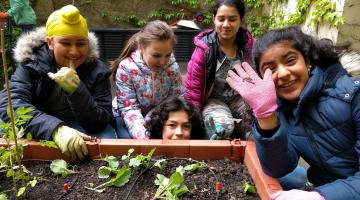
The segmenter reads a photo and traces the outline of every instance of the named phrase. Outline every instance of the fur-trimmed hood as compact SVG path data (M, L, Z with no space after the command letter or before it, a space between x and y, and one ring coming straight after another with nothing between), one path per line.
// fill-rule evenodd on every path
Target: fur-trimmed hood
M14 52L14 58L16 62L22 62L28 59L32 60L36 59L34 57L34 51L36 48L41 46L45 41L45 39L47 35L45 27L40 27L31 32L22 34L18 39L16 45L13 50ZM89 33L89 47L90 51L89 56L86 62L92 61L95 59L99 58L98 41L94 33L90 32Z
M340 57L340 61L343 66L347 71L352 76L360 78L360 55L356 52L352 51L352 52L347 53L343 55Z

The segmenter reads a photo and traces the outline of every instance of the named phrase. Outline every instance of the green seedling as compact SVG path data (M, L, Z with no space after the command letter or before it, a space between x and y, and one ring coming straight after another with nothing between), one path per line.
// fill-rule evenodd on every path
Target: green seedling
M170 177L171 178L168 178L161 174L157 174L157 179L155 180L155 184L159 186L153 198L151 199L171 199L175 200L180 199L178 198L189 191L189 190L185 184L184 183L184 178L182 174L178 172L174 172Z
M124 165L119 169L118 170L119 164L119 162L117 158L113 156L108 156L99 160L103 160L107 162L107 166L101 166L98 170L98 177L102 179L106 179L113 175L113 178L112 178L108 181L102 184L95 187L93 187L93 184L89 184L90 187L84 187L87 189L101 193L102 192L108 187L114 186L115 187L121 187L127 183L128 183L131 176L131 171Z
M57 159L58 160L53 160L51 164L50 163L50 168L52 172L56 175L62 175L60 176L65 177L71 174L75 174L76 172L73 170L68 169L69 165L68 164L65 160Z
M246 193L250 193L255 194L256 192L255 187L249 183L247 181L244 185L244 192Z
M142 166L142 167L146 168L150 168L151 166L151 160L152 156L156 149L157 148L153 148L146 156L142 154L137 155L135 158L131 158L129 162L129 166L134 168L138 168Z
M27 108L21 107L17 109L10 115L10 107L8 107L7 112L8 116L12 116L11 122L0 122L0 129L2 129L2 138L8 143L7 147L0 147L0 173L5 173L6 177L12 179L13 184L11 190L0 192L0 198L7 198L6 193L13 192L14 196L19 197L25 194L26 190L30 187L34 187L38 181L36 177L32 179L32 175L21 163L21 159L23 156L23 149L25 145L17 143L17 140L25 135L24 127L22 127L26 122L26 120L33 118L29 113L34 110L31 108ZM26 133L26 137L28 140L32 138L31 133ZM14 145L10 144L10 141L14 141L16 143Z
M161 169L161 170L164 169L167 164L168 163L166 159L160 159L155 161L154 166L155 166Z
M207 168L208 167L206 163L196 161L196 163L191 164L184 166L186 167L180 166L177 167L175 172L168 178L161 174L157 174L157 179L155 180L155 184L159 186L153 198L154 199L177 199L181 196L189 191L187 187L184 183L184 174L187 172L192 172L198 169L202 170ZM192 159L188 159L189 161L193 161Z
M107 162L109 167L113 169L117 169L119 166L119 162L117 158L113 156L108 156L100 160L103 160Z
M128 150L128 154L127 155L123 155L121 158L121 160L125 161L129 161L129 160L131 157L131 155L134 151L134 149L132 148Z
M22 125L26 123L26 119L27 120L32 118L32 116L27 114L32 111L34 110L31 108L19 107L14 113L14 120L15 130L17 138L20 138L24 136L25 134L25 132L23 128L22 129ZM13 141L15 136L14 132L13 134L12 126L11 122L0 122L0 126L2 129L3 134L2 137L7 140ZM8 116L10 116L10 112L8 107L7 112Z

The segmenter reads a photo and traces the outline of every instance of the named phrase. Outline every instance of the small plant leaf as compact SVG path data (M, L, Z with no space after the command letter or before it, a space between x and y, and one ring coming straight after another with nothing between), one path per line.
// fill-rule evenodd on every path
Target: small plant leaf
M6 178L7 176L8 178L14 176L15 172L13 169L8 169L6 174Z
M161 174L157 174L156 176L157 178L155 181L156 185L166 185L167 183L166 181L164 184L164 181L166 178L168 182L168 178Z
M133 152L135 151L133 150L135 149L131 148L128 150L128 154L127 155L123 155L121 159L122 160L128 160Z
M161 169L163 169L167 164L167 163L166 159L159 159L161 160L156 160L155 164L153 165Z
M110 176L112 169L109 167L105 166L101 166L98 170L98 177L104 179L108 178Z
M29 131L26 135L26 139L27 141L31 141L32 139L32 135Z
M254 193L252 194L256 193L255 187L249 183L247 181L244 185L244 192L247 193Z
M129 182L129 180L131 175L131 171L129 169L128 170L124 164L122 167L117 173L116 177L110 180L108 185L112 185L118 187L120 187L124 185Z
M114 156L108 156L102 159L102 160L106 161L108 163L109 167L113 169L117 169L119 165L119 163L118 159Z
M30 112L34 110L33 108L20 107L14 112L18 115L25 115Z
M39 142L40 146L45 147L59 149L59 148L55 142L54 141L44 140L40 140Z
M173 192L174 196L179 197L188 192L189 190L186 185L181 185L180 188L175 189Z
M155 180L155 184L159 186L155 194L154 198L175 199L188 192L189 191L187 187L184 183L184 178L182 174L178 172L174 172L170 177L171 178L168 178L160 174L157 174L157 179Z
M3 193L0 193L0 200L8 200L7 195Z
M138 158L140 158L139 155L135 158L131 158L129 162L129 166L134 167L139 167L140 166L142 162L141 163L141 159Z
M185 168L183 166L179 166L176 168L176 172L178 172L183 175L185 172Z
M177 186L183 183L184 179L183 175L177 172L173 173L170 177L170 181L169 181L172 186L172 187Z
M188 165L185 166L185 170L188 171L193 171L199 169L203 169L207 168L207 164L202 162L200 163L196 163Z
M153 148L153 150L152 148L150 152L149 152L147 157L150 157L151 158L156 149L157 148Z
M31 187L35 187L37 183L38 182L36 178L33 179L33 180L29 182L31 186Z
M18 197L24 194L25 190L26 190L26 186L19 188L19 190L17 192L16 196Z
M68 165L66 161L64 160L57 159L59 160L54 160L50 165L51 171L56 175L62 175L60 176L65 177L70 174L74 174L75 172L75 171L67 169Z
M17 133L17 137L18 139L23 137L25 134L24 128L22 126L19 131Z

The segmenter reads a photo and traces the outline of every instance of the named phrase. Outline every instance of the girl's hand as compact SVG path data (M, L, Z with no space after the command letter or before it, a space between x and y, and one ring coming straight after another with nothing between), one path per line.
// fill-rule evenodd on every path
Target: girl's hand
M53 73L49 72L48 75L51 79L52 79L65 91L70 94L72 94L77 89L80 84L80 80L76 72L73 68L66 67L62 67L57 73Z
M274 83L272 79L272 74L271 70L267 69L264 75L264 79L261 79L257 74L247 62L243 62L242 64L235 65L235 69L238 74L231 70L228 73L229 77L226 78L226 80L230 86L232 88L240 94L247 103L252 109L254 113L257 118L265 118L271 116L275 112L277 108L276 98L276 92Z

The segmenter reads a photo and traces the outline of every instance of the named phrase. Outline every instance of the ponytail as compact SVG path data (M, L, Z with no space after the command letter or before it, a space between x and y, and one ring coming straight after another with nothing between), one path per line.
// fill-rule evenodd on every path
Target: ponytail
M111 70L112 74L111 76L114 81L115 79L117 70L120 63L123 60L130 56L132 52L134 52L137 48L137 38L140 34L140 31L134 34L134 35L130 37L125 46L119 57L111 63Z

